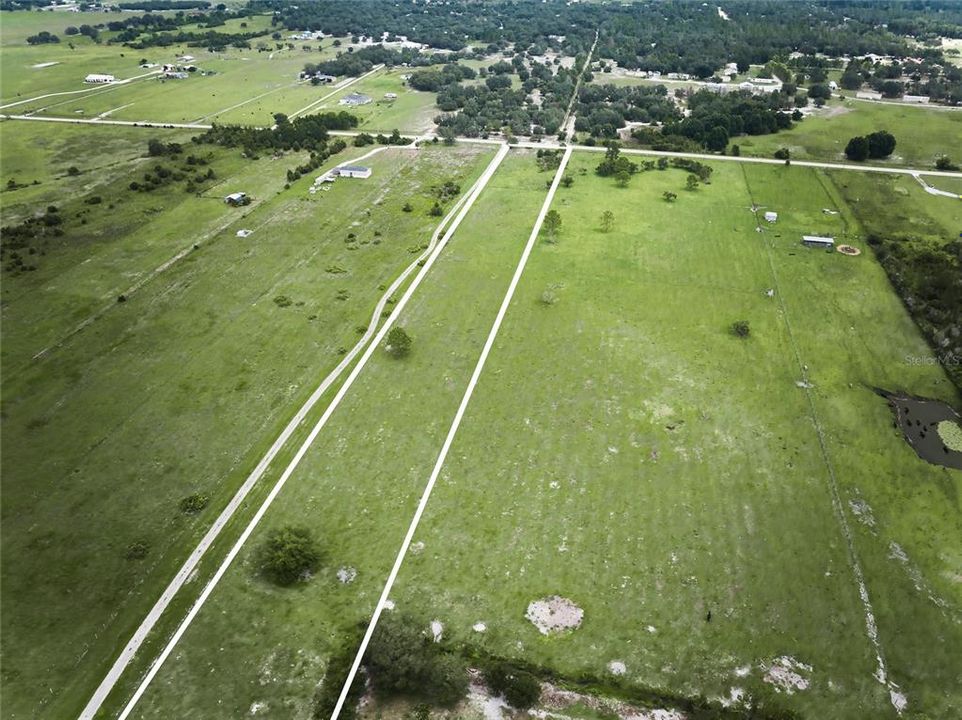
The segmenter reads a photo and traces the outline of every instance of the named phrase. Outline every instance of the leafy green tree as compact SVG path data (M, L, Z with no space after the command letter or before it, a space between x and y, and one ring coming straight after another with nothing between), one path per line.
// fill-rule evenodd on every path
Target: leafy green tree
M688 191L692 191L696 189L699 185L699 181L697 176L693 174L689 174L686 179L686 188Z
M387 334L385 349L394 357L399 358L407 356L410 352L412 341L411 337L404 328L395 325Z
M665 201L670 203L675 201L677 198L677 194L673 192L669 191L665 191L662 196Z
M306 574L315 571L321 560L321 553L311 533L307 528L288 525L270 532L258 552L258 564L264 575L277 584L284 586L290 585Z
M562 219L559 213L555 210L549 210L544 219L542 228L546 236L546 241L553 243L557 241L557 237L562 227Z
M631 174L626 170L621 170L615 174L615 179L618 186L623 188L627 186L631 178Z
M382 617L373 634L363 661L375 692L383 696L403 695L428 700L441 705L450 706L461 700L467 692L469 679L465 662L461 657L429 639L418 623L408 616L388 612Z
M896 146L896 139L891 133L882 130L871 133L867 136L869 157L875 159L885 158L891 155Z
M615 217L613 212L610 210L606 210L602 213L601 220L602 231L606 233L610 232L613 227Z
M862 136L857 136L850 139L845 148L845 155L849 160L858 161L865 161L869 156L869 143L866 137Z

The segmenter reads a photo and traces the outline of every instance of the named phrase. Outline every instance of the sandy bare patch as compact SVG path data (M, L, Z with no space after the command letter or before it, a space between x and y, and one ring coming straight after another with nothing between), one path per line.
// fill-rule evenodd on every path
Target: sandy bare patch
M876 522L871 507L862 498L857 498L849 501L849 506L852 513L859 522L869 527L875 527Z
M339 581L344 584L348 584L354 581L357 575L357 570L352 567L341 567L336 574Z
M472 630L478 633L482 633L486 632L487 628L486 624L483 622L477 622L472 626Z
M812 671L812 667L800 662L789 656L781 656L775 660L767 670L763 680L774 686L776 692L784 692L791 695L796 691L808 690L810 683L808 676Z
M613 675L620 676L625 674L627 670L626 665L623 661L614 660L609 662L607 667L608 671Z
M861 250L852 246L846 244L842 244L837 247L837 251L840 253L851 256L857 256L861 254Z
M574 629L580 626L584 615L583 610L568 599L556 595L544 599L533 601L529 604L525 617L534 624L542 634L548 635Z

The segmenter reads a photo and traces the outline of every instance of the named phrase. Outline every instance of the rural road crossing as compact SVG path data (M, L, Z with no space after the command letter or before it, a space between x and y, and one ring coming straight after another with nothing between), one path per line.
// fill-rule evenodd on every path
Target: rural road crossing
M345 702L375 628L388 600L389 595L410 545L472 396L523 272L572 153L572 148L567 148L564 154L522 254L485 343L423 493L381 594L332 714L331 720L337 720Z
M508 151L507 145L501 147L485 171L440 224L432 237L431 245L384 294L372 318L372 324L376 323L392 293L423 260L424 264L379 330L314 427L242 533L151 666L120 714L121 720L127 718L175 646L192 622L311 445L375 351L380 347L387 333L501 163ZM80 716L80 720L92 720L165 610L224 527L236 512L242 501L313 407L351 361L346 356L343 362L327 377L283 431L179 571L138 628L97 689ZM363 345L363 338L349 355L352 359ZM371 327L364 337L370 337Z
M921 175L962 179L962 172L900 166L863 165L815 161L791 160L791 166L876 173ZM207 130L213 126L207 124L109 120L0 114L0 120L16 120L84 124L117 125L154 128L175 128ZM770 158L743 156L717 155L713 154L646 150L635 148L621 148L622 154L655 157L682 157L710 161L753 163L776 165L784 165L784 161ZM527 149L563 149L570 148L577 151L594 152L605 152L608 148L596 146L575 145L552 142L518 141L510 146ZM468 138L457 138L458 143L500 146L505 141L496 139ZM359 135L361 131L332 131L328 135L351 137ZM434 137L425 135L423 139L427 140Z

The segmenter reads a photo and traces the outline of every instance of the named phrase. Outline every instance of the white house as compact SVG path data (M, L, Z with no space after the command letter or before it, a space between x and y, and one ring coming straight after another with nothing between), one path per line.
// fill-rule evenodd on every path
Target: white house
M86 76L84 80L85 83L96 84L106 84L115 82L115 76L108 74L91 73Z
M833 237L807 235L803 235L802 244L808 247L824 249L833 249L835 241Z
M857 91L856 94L856 98L860 99L869 100L881 100L882 98L881 93L873 91Z
M338 177L358 178L365 179L371 177L372 173L372 169L370 167L358 166L352 166L348 165L337 168L336 170Z
M828 81L828 86L831 91L837 91L839 86L838 85L836 81L832 80Z
M357 93L351 93L340 99L339 104L350 106L355 106L367 104L372 102L372 98L366 95Z
M767 222L771 223L775 223L777 221L778 215L776 212L769 211L764 213L764 218Z
M931 101L929 96L912 95L905 95L902 97L902 101L907 103L922 104L927 104Z

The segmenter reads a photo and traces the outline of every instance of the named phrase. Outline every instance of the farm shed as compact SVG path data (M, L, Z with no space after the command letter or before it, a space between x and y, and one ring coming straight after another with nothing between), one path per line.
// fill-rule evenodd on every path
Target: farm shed
M240 206L249 204L250 200L249 196L244 192L236 192L228 195L224 198L225 203L232 206Z
M372 174L372 168L361 166L344 166L336 169L338 176L342 177L359 178L364 179L369 178Z
M835 241L833 237L808 235L803 235L802 244L808 247L814 248L829 249L834 248Z
M85 83L98 84L105 84L115 82L115 76L109 74L91 73L86 76L84 80Z
M776 212L769 211L764 213L764 218L767 222L771 223L775 223L778 218L778 213Z

